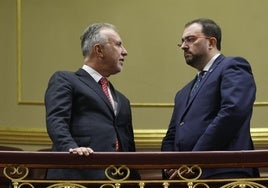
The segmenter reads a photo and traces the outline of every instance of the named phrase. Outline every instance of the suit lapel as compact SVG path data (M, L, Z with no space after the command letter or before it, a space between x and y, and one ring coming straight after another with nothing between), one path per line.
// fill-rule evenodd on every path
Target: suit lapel
M108 107L113 113L114 115L114 111L112 107L112 106L102 90L101 86L84 70L83 69L79 69L76 73L79 77L79 79L83 82L97 94L97 96L99 96L105 103Z
M224 55L220 55L220 56L216 58L216 59L210 68L206 73L199 86L196 92L189 100L190 101L186 100L184 101L186 101L185 105L186 107L183 112L181 117L183 118L183 117L188 110L191 105L191 104L195 98L198 94L200 90L203 86L205 83L206 85L206 80L209 78L212 73L216 68L220 62L224 59ZM189 84L188 83L188 87L185 89L188 90L184 93L187 93L188 96L185 96L185 98L189 98L191 90L192 85L193 86L195 79Z
M199 92L200 88L201 89L205 82L208 77L209 77L210 73L208 70L205 75L203 77L197 89L196 90L196 91L193 96L190 97L190 95L192 88L195 83L195 81L197 78L194 79L192 86L188 94L188 98L189 100L187 104L188 107L191 102L192 104L192 102L196 96Z
M110 89L113 96L114 101L115 103L115 107L116 115L117 115L120 109L121 105L121 103L119 99L116 91L112 84L109 82Z
M209 78L211 74L222 60L223 60L224 57L225 56L221 55L217 58L216 59L212 65L206 73L202 79L202 81L200 83L199 87L197 89L196 93L192 97L188 103L188 104L191 103L196 96L199 92L200 90L206 82L207 79Z

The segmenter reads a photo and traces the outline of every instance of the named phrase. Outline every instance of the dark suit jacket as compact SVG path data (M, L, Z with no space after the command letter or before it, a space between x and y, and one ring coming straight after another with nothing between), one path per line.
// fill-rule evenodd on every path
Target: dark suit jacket
M221 54L215 61L200 83L198 90L192 98L187 100L194 82L194 80L189 83L175 95L175 105L173 113L167 133L162 142L162 151L224 151L249 150L253 150L253 144L250 133L250 120L252 115L253 105L255 98L256 88L250 65L246 60L240 57L225 57ZM253 169L213 169L205 170L202 177L207 177L229 172L242 172L253 176Z
M101 86L85 71L81 69L74 73L63 71L56 72L50 79L45 96L46 116L47 131L53 143L52 151L67 151L71 148L82 147L90 147L96 152L111 152L115 151L115 142L118 137L121 151L128 152L134 152L135 148L130 103L128 99L110 85L111 90L117 104L117 114L114 114L113 108L102 90ZM57 170L49 170L47 177L61 179L59 178L74 179L105 179L103 170L94 171L90 170Z

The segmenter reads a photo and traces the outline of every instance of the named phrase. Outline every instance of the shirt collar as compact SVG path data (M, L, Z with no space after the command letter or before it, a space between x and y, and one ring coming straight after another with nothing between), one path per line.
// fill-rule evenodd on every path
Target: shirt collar
M100 82L99 81L103 76L96 71L92 68L89 66L85 64L84 64L82 68L84 70L91 75L96 82Z
M218 54L214 55L206 65L203 70L204 71L206 71L207 72L210 68L216 59L220 54L219 52Z

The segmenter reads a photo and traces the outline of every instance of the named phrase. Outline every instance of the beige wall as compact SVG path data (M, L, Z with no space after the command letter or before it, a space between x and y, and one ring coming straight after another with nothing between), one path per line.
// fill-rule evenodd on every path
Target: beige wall
M255 105L252 123L252 127L259 128L266 128L268 120L266 113L268 97L266 61L268 34L267 16L268 0L204 0L200 1L172 0L72 0L18 0L21 4L21 40L17 42L17 37L16 0L0 0L0 61L1 65L0 74L1 95L0 100L0 129L22 129L45 130L45 113L43 104L43 98L49 77L57 70L67 70L74 71L82 66L82 58L80 50L80 42L79 38L83 30L90 24L96 22L109 22L117 26L129 55L127 56L123 72L110 78L113 84L127 96L133 104L152 104L161 107L141 107L133 106L134 129L166 129L172 112L172 108L164 106L172 103L177 90L194 77L195 71L186 65L181 52L176 45L180 40L184 24L188 21L198 17L208 17L213 19L221 25L223 34L222 52L227 56L239 55L248 59L252 66L258 89L256 102L261 105ZM17 46L21 51L21 56L17 61Z

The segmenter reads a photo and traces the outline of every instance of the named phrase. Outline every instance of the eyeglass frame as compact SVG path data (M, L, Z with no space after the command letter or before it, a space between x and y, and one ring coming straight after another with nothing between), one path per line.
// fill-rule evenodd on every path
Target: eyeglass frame
M184 43L187 45L191 45L192 44L199 38L211 39L213 37L203 36L197 36L192 35L188 36L183 39L182 39L181 43L177 44L178 47L179 45L180 49Z

